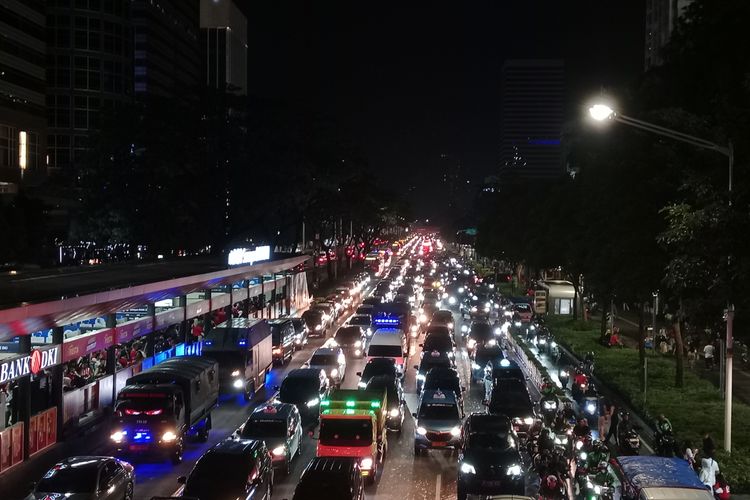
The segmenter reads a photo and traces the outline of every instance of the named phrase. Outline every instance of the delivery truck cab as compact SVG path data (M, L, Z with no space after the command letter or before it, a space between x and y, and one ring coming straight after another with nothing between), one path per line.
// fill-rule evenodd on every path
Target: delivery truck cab
M273 356L272 337L267 320L250 318L233 318L214 327L205 337L202 352L203 356L216 360L219 365L219 376L222 393L242 393L248 402L254 396L255 392L265 385L266 374L272 369Z

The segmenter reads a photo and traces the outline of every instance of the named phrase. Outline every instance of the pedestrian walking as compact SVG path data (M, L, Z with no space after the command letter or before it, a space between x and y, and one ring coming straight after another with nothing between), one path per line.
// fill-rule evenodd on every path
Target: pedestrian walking
M606 404L598 419L598 423L599 439L603 439L603 437L607 435L609 431L611 420L611 405Z
M697 356L697 352L694 348L690 348L687 354L687 358L689 369L693 370L695 368L695 364Z
M707 343L703 349L704 358L705 362L705 366L707 370L711 370L713 368L714 360L715 348L712 343Z
M608 443L611 437L615 436L615 443L617 442L616 437L616 433L617 427L619 423L619 415L616 408L614 404L611 404L608 411L610 416L609 428L604 441Z

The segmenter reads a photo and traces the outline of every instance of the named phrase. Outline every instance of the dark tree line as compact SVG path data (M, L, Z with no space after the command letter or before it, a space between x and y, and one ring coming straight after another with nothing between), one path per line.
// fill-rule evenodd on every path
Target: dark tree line
M510 180L500 186L499 193L481 201L491 214L480 223L478 245L481 253L537 269L561 266L575 285L581 285L603 305L612 299L638 305L641 315L657 289L666 300L679 338L686 322L697 328L723 329L722 311L730 300L737 306L737 332L741 334L750 310L750 250L745 242L750 226L748 155L750 148L750 59L745 29L750 18L750 4L741 0L717 1L695 0L678 23L665 54L666 64L648 72L617 95L622 113L721 144L733 142L735 150L734 187L731 210L727 191L728 173L726 157L612 122L602 130L584 119L569 124L564 133L566 159L575 169L577 175L534 186ZM682 385L680 350L676 385Z

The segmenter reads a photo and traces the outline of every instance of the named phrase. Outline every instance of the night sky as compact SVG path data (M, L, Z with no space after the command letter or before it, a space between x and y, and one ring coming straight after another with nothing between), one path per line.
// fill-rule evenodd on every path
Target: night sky
M468 176L476 181L496 171L499 160L500 72L504 58L565 58L568 83L567 112L570 119L577 114L581 100L603 87L614 89L637 77L643 66L644 0L594 1L534 1L400 2L323 1L297 2L262 2L240 0L249 20L249 85L252 96L289 101L335 122L365 153L372 166L387 175L400 176L409 171L407 183L420 185L438 168L441 153L461 163Z

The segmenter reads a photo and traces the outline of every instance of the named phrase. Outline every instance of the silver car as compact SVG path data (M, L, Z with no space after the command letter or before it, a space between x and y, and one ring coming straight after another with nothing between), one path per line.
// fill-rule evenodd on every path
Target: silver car
M25 500L39 500L58 497L70 500L132 500L135 480L134 467L130 464L112 457L100 456L80 456L66 459L58 463L48 471L40 481L35 485Z
M316 350L305 366L318 370L324 370L331 385L339 388L345 377L346 363L345 355L340 347L321 347Z

